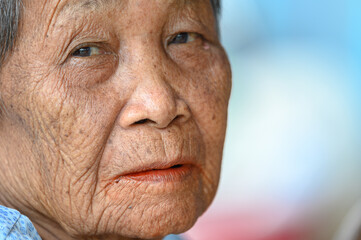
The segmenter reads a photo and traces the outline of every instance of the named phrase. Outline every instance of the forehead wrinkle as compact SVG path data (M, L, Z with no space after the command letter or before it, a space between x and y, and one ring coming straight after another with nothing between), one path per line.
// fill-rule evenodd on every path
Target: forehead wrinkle
M182 14L187 13L184 17L188 18L196 22L197 22L200 20L200 16L197 16L199 15L195 13L199 10L200 6L198 5L203 1L201 0L174 0L172 4L169 7L169 8L172 13L173 14L180 15L184 15ZM207 1L210 3L210 1L208 0Z
M43 14L50 8L50 17L47 22L45 31L44 36L44 40L51 29L51 28L55 27L55 23L62 20L62 16L64 15L68 18L76 13L80 13L84 16L87 11L93 11L100 8L106 4L106 3L118 1L120 2L122 0L55 0L58 2L52 6L45 7L49 2L46 0L41 10Z
M53 21L57 18L57 9L58 9L61 2L61 0L57 0L57 2L55 6L51 12L50 18L48 24L47 23L46 28L44 33L43 42L43 44L46 38L46 36L47 36L51 26L52 26ZM45 7L46 4L44 4L42 10L41 8L41 13L43 13L44 12L46 8Z
M106 5L115 5L108 9L113 9L117 5L122 5L122 8L125 8L124 4L128 3L134 0L56 0L56 4L53 5L51 12L51 16L48 22L46 31L45 32L45 37L51 29L49 28L55 27L55 23L57 23L60 17L60 22L63 14L68 18L76 14L85 15L89 12L104 9ZM167 5L171 13L180 9L188 9L195 5L203 0L157 0ZM46 11L44 6L51 1L46 0L42 11Z

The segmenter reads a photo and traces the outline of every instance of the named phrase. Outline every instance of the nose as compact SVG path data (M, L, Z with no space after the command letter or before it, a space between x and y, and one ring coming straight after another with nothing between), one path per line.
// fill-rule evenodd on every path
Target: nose
M175 121L184 122L190 118L190 111L188 106L184 100L179 98L171 87L163 77L158 73L153 71L153 72L146 74L142 74L142 78L120 113L119 122L122 128L127 128L138 125L149 125L160 129L165 128Z

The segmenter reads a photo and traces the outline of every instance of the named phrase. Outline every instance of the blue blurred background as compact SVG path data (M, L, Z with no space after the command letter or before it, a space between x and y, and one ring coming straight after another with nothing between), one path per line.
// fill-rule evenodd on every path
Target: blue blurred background
M230 59L233 71L233 87L229 110L228 130L225 146L222 176L217 197L208 211L189 232L184 235L189 240L237 239L248 240L329 240L333 239L348 240L346 236L356 228L361 211L357 214L361 202L361 80L361 0L222 0L221 34L223 43Z

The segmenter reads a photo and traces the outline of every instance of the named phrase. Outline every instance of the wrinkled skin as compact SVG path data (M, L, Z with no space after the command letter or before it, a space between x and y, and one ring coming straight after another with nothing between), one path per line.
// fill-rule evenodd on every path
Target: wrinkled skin
M17 209L30 218L43 239L159 239L170 233L181 233L190 228L211 203L217 189L226 125L228 100L231 86L231 73L226 55L218 40L216 24L209 0L184 1L176 0L105 0L101 1L67 0L25 0L18 38L14 50L0 71L0 100L3 107L0 113L0 204ZM156 164L167 166L177 160L192 166L191 174L181 179L166 179L158 181L140 181L118 178L129 171ZM79 57L77 50L89 46L93 54ZM178 33L188 33L188 41L173 41Z

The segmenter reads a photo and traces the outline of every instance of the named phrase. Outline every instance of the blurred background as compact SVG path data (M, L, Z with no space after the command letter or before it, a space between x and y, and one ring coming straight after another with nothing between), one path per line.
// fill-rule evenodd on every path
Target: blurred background
M222 0L221 35L224 46L229 56L233 71L233 86L229 109L228 129L224 152L224 161L219 189L215 200L210 208L190 231L182 235L185 239L194 240L349 240L361 222L361 28L361 0Z

